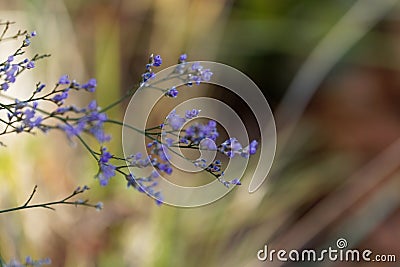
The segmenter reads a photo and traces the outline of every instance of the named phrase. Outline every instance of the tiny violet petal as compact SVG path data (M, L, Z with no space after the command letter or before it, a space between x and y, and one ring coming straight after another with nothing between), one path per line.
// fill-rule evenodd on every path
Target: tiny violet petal
M231 179L230 184L237 185L241 185L241 183L239 179L237 178L236 178L232 180Z
M102 210L104 205L103 204L102 202L97 202L99 203L96 203L95 207L97 211L101 211Z

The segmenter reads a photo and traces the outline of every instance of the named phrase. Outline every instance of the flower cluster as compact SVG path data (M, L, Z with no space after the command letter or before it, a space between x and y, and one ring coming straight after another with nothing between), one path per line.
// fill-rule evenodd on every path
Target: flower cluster
M210 69L206 69L198 62L190 63L190 65L187 61L187 54L183 54L179 57L178 64L174 71L175 74L176 72L184 83L186 85L190 87L194 84L199 85L203 82L209 82L213 74ZM176 98L178 96L179 92L175 86L173 86L163 91L166 97ZM149 77L153 78L154 76L147 74Z
M20 133L24 131L29 132L36 128L37 128L45 132L49 129L46 126L41 124L43 120L42 116L38 114L38 102L34 100L30 106L27 102L22 102L17 99L16 98L15 102L6 106L2 108L8 110L7 117L8 118L7 125L3 133L7 133L12 132Z
M200 110L194 109L187 110L182 116L174 110L169 113L163 124L143 130L109 118L107 111L121 103L125 99L133 95L134 91L130 91L119 99L103 108L99 107L95 99L83 107L67 104L72 93L95 92L98 82L93 78L82 84L72 79L67 75L62 75L54 85L49 88L44 83L38 82L32 92L31 96L25 99L14 99L2 93L11 90L18 78L24 71L34 69L38 60L50 56L45 54L27 58L23 56L26 48L30 46L32 38L36 36L36 32L19 31L11 36L6 36L9 23L1 24L7 26L0 36L0 41L7 39L17 39L24 36L19 48L0 63L0 116L0 125L3 126L0 136L12 133L62 131L69 140L76 139L84 146L97 163L98 170L95 176L101 186L107 186L113 177L120 173L127 181L127 187L131 187L154 198L157 205L161 205L163 201L162 193L158 187L160 174L172 175L173 170L169 153L174 147L216 151L229 159L237 155L247 158L256 153L258 144L256 140L251 141L249 145L244 148L236 138L231 138L216 146L219 136L217 124L214 120L208 120L205 124L194 121L199 116ZM147 145L147 155L136 153L125 158L114 155L104 144L113 140L105 130L106 123L124 127L129 127L143 133L144 137L150 140ZM198 85L211 80L213 73L198 62L187 62L187 54L181 54L177 66L169 77L179 78L186 86ZM94 205L83 199L72 200L70 199L89 190L88 186L78 187L68 196L60 200L38 204L29 204L36 191L36 186L26 202L21 206L0 211L0 213L38 207L53 209L53 205L68 205L93 207L100 211L103 207L102 201ZM160 55L151 55L140 80L140 87L151 88L161 90L165 97L176 98L179 93L178 89L174 86L164 89L151 84L156 75L153 69L162 66L162 59ZM232 185L241 185L240 180L236 178L229 181L225 181L223 164L221 160L215 160L208 166L205 159L193 160L184 158L211 175L222 184L228 188ZM39 266L52 264L50 259L34 260L28 256L23 264L13 259L8 265L0 259L0 265L9 267L30 266ZM151 168L151 173L144 177L139 177L134 174L135 168ZM96 142L89 142L86 138L91 138ZM165 127L169 127L173 130L165 131Z
M164 144L161 140L161 133L145 130L145 137L152 137L148 145L149 154L147 157L137 154L131 156L126 159L115 156L103 144L112 140L111 136L104 131L104 124L110 123L125 127L121 122L109 119L106 113L108 109L121 102L120 99L102 109L94 99L87 106L82 108L66 103L72 91L85 91L90 93L96 90L97 83L94 78L85 83L81 84L66 75L62 75L50 91L44 92L46 85L38 82L30 98L23 100L16 100L7 104L0 103L0 111L7 111L8 121L2 121L6 127L2 134L14 132L29 132L38 129L44 132L55 129L63 131L69 139L77 138L97 161L98 171L95 176L101 186L106 186L117 173L123 174L129 184L155 197L159 203L162 199L161 192L155 190L156 184L152 181L157 177L154 172L150 177L136 177L129 172L125 172L126 168L142 168L150 166L158 173L172 174L173 169L169 161L168 148L175 146L200 149L217 150L230 158L237 154L248 156L254 154L257 147L256 140L244 149L232 138L219 146L215 144L219 135L216 122L211 120L204 124L195 122L184 129L179 139L166 136ZM15 82L16 77L24 70L34 68L36 60L44 56L36 56L31 60L27 59L17 60L24 53L23 49L30 45L30 38L36 35L36 33L26 34L21 46L16 52L1 64L0 78L4 80L2 84L3 90L9 89L9 84ZM187 63L187 56L184 54L179 57L179 63L174 72L189 86L211 80L212 72L198 63ZM163 130L165 126L171 127L173 132L177 132L186 124L199 115L200 110L193 109L185 112L183 116L177 114L175 110L168 115L164 123L154 129ZM152 69L161 66L162 58L158 55L151 55L145 68L146 72L142 76L140 86L152 87L151 80L156 75ZM90 147L86 141L84 134L94 137L100 147L100 151ZM176 98L179 90L173 87L163 90L165 96ZM54 104L55 108L51 111L43 110L42 105L45 101ZM208 166L205 170L215 175L216 163L212 166ZM122 98L131 97L131 92ZM223 176L219 173L216 177Z
M178 91L174 85L173 87L172 87L165 92L165 96L173 98L176 98L177 97L179 92Z
M167 116L164 124L161 124L159 128L151 128L145 132L154 138L154 134L156 134L160 140L156 140L151 143L151 146L156 146L160 149L151 152L156 155L160 150L164 151L172 147L178 147L182 148L206 150L219 152L229 158L233 158L237 154L245 158L247 158L256 153L258 142L254 139L248 146L243 147L236 138L230 138L217 146L216 143L219 136L217 124L214 120L209 120L205 123L194 122L186 127L183 126L199 116L200 110L194 109L186 110L184 117L180 115L175 110L171 111ZM211 164L206 167L206 160L200 159L192 161L195 166L203 169L207 172L211 174L226 187L233 185L241 185L240 181L237 178L230 181L223 180L224 172L222 169L222 164L220 160L216 160ZM172 130L165 130L166 126L170 126ZM154 129L158 129L159 132L154 133ZM163 136L165 143L161 142ZM149 162L146 166L151 164Z
M222 178L224 177L225 173L222 168L222 164L220 160L216 160L207 166L206 161L206 160L201 158L194 161L193 160L194 166L195 166L203 169L211 174L221 183L226 187L229 188L231 184L232 185L241 185L240 179L236 178L230 181L226 181L226 180Z
M247 158L251 155L255 154L258 146L258 142L254 139L249 145L244 148L242 146L236 138L232 137L224 142L219 146L218 150L223 153L230 158L232 158L237 154L245 158Z
M92 92L95 90L96 82L93 78L87 83L80 85L75 81L70 82L66 76L62 76L52 91L43 95L38 95L45 88L45 84L38 83L35 90L30 98L24 100L16 99L12 102L7 104L0 103L0 111L6 111L8 120L2 122L6 125L5 130L0 134L7 134L13 132L19 133L24 132L30 132L36 128L44 132L53 129L59 129L64 131L69 138L76 136L83 132L89 133L95 137L101 143L105 142L110 140L110 136L104 133L103 125L107 118L106 114L99 112L99 108L96 103L96 101L92 101L86 108L78 108L72 105L68 106L64 106L64 102L69 96L70 90L85 90ZM41 108L43 102L55 103L56 107L51 113ZM56 119L60 122L55 125L47 123L51 119ZM58 88L68 82L68 86L61 89ZM72 118L70 113L74 113L76 117Z
M82 114L83 116L70 123L64 123L58 124L58 128L64 131L67 135L70 138L74 136L79 136L83 132L89 133L95 137L99 143L109 142L112 137L104 132L104 124L107 120L107 114L100 112L100 108L98 107L97 102L93 99L86 108L79 109L73 106L59 107L53 114L63 114L67 112L73 112L76 114Z
M171 165L169 161L170 157L167 152L167 150L164 145L157 141L153 141L146 146L151 149L150 153L151 157L151 165L153 166L160 171L165 173L169 175L172 173L172 169Z
M30 256L27 256L24 263L21 263L20 261L13 259L7 264L2 265L5 267L26 267L30 266L33 267L37 267L51 264L51 259L49 258L42 259L36 260L32 260L34 259Z
M98 174L96 176L99 180L101 186L105 186L108 185L110 178L114 177L116 173L115 174L116 167L109 162L112 157L111 153L108 152L106 147L102 147L101 150L100 159L98 160L99 170Z
M186 120L186 118L185 117L181 117L180 115L176 113L176 110L171 111L166 118L166 122L164 125L164 126L169 125L174 131L178 130L185 124Z
M202 82L208 82L210 81L213 74L210 69L205 69L199 62L195 62L190 65L186 60L187 60L187 56L186 54L182 54L179 58L177 68L176 66L175 72L181 74L186 74L186 85L190 86L193 85L193 82L198 85Z
M44 83L38 82L32 92L31 96L25 99L13 99L1 93L11 90L19 75L25 71L34 69L38 60L50 55L36 55L30 59L23 57L26 48L30 46L32 37L36 36L36 32L17 32L14 36L4 37L5 30L0 37L0 41L9 38L24 37L19 48L0 63L0 95L4 101L0 101L0 113L4 113L4 119L0 118L0 123L3 127L0 136L11 133L60 131L64 132L69 140L76 139L84 146L97 163L98 170L95 176L101 186L107 186L113 177L120 173L127 181L127 187L131 187L154 198L157 205L161 205L163 201L162 193L158 188L158 180L161 174L171 175L173 171L169 153L175 147L216 151L230 159L237 155L247 158L256 153L258 143L254 140L244 148L235 138L231 138L216 146L219 136L217 124L214 120L208 120L205 124L194 121L199 116L200 110L194 109L187 110L182 116L174 110L169 113L164 122L158 126L142 130L110 118L107 114L108 110L116 106L135 92L131 91L102 109L95 100L83 107L68 104L70 96L74 93L95 92L98 82L93 78L82 84L72 79L67 75L62 75L52 87L48 88ZM150 139L147 145L147 155L136 153L125 158L116 156L103 144L112 141L112 137L105 130L106 123L125 127L129 127L143 133L145 138ZM205 68L198 62L191 63L187 61L187 54L182 54L179 58L177 66L170 77L178 78L187 86L198 85L202 82L209 82L213 74L210 69ZM140 86L161 90L165 97L176 98L180 92L175 86L164 89L152 85L152 81L156 75L153 69L162 66L162 59L160 55L151 55L140 80ZM51 206L60 204L88 206L101 210L104 205L100 202L91 205L87 200L80 199L70 202L71 198L88 190L87 186L75 188L72 194L62 200L32 205L28 204L36 191L36 187L27 202L23 206L0 211L6 212L33 207L39 207L55 209ZM185 158L196 166L201 168L227 187L241 184L238 178L228 181L224 180L224 170L222 161L216 160L208 165L203 158L195 161ZM15 260L4 266L39 266L52 263L49 259L35 260L28 256L23 264ZM147 168L151 168L151 173L144 177L139 177L134 174L135 168ZM96 141L93 149L93 142L88 142L87 138L91 138ZM165 132L165 127L169 127L173 130ZM4 265L1 259L0 264Z
M183 117L176 113L176 110L171 111L166 118L166 123L161 125L163 126L162 127L169 125L175 131L180 129L187 121L197 117L200 111L201 110L193 109L192 110L188 110L185 112L185 116Z
M119 103L125 98L132 96L131 92L104 108L99 107L94 99L85 107L66 104L73 91L83 91L91 93L96 90L97 83L94 78L85 83L81 84L74 80L70 79L68 75L62 75L52 89L45 92L46 85L40 82L36 84L36 88L28 99L22 100L17 99L7 104L0 103L0 111L7 111L8 121L0 121L5 125L4 130L0 135L15 132L31 132L38 129L44 132L55 129L63 131L69 139L77 138L97 161L98 171L95 176L101 186L106 186L117 173L124 175L129 185L140 189L160 201L162 197L160 192L155 189L156 185L154 181L160 173L171 174L173 169L169 161L168 149L175 147L216 150L231 158L236 154L247 157L255 153L257 142L253 141L249 146L244 148L233 137L217 147L216 142L219 135L216 121L210 120L206 123L195 122L190 125L191 120L198 117L200 110L193 109L188 111L182 116L173 111L167 116L164 123L152 130L145 129L144 135L152 140L147 145L149 155L144 157L139 154L130 155L127 159L113 155L104 144L111 141L111 136L105 132L104 124L109 123L125 127L123 123L108 118L106 111ZM0 64L1 90L8 90L19 74L35 67L35 62L46 55L41 56L37 55L31 59L19 59L24 53L24 49L30 45L31 39L36 33L27 33L19 49ZM210 81L213 73L198 62L191 63L187 61L187 54L179 56L179 63L173 72L188 86ZM139 86L152 87L151 80L155 77L154 68L161 66L162 60L161 55L151 55ZM137 177L130 172L131 168L142 168L151 166L155 170L149 177ZM217 177L224 175L215 161L212 165L206 167L205 170ZM175 98L179 95L176 87L162 89L165 96ZM89 146L85 135L92 136L100 146L100 151ZM167 126L171 127L175 136L164 136L164 144L162 140L162 130ZM52 111L48 111L43 108L44 101L51 103L55 106ZM189 126L181 130L185 124ZM129 173L125 171L129 168Z
M160 55L155 55L157 56L151 55L149 59L149 63L147 64L146 65L146 72L142 74L141 86L142 84L143 86L146 82L155 77L155 73L153 72L152 67L157 67L161 66L162 62L162 59Z
M227 181L223 179L224 174L225 174L223 170L222 169L222 165L220 160L215 160L215 161L208 166L207 165L206 171L207 171L216 177L216 179L229 189L230 185L241 185L240 179L236 178L230 181Z
M195 123L186 129L182 138L180 138L180 142L189 146L197 145L201 145L201 149L215 150L216 148L215 143L219 134L217 130L217 124L214 120L210 120L205 124L199 123Z
M190 73L188 76L188 80L187 84L192 86L193 82L198 85L202 82L209 82L213 74L210 70L211 69L205 69L201 66L199 62L196 62L192 64L191 69L193 73Z
M16 57L24 54L23 48L27 47L31 44L30 38L36 36L36 32L25 33L25 38L22 43L19 49L16 51L0 64L0 91L7 91L12 83L15 83L18 75L27 69L31 69L35 67L35 61L48 55L39 56L37 55L31 59L25 58L19 61ZM18 36L19 34L15 35Z
M64 106L65 101L70 95L71 90L80 91L94 92L97 84L95 79L90 79L87 83L81 84L75 81L71 81L67 75L62 75L58 81L50 92L44 93L45 84L38 82L32 94L29 98L23 100L15 99L11 102L0 102L0 112L6 112L8 121L0 120L5 125L5 129L0 134L31 132L36 129L46 132L52 129L60 129L66 132L69 137L75 136L84 131L88 132L95 136L99 142L105 142L111 138L103 132L103 124L106 119L106 115L96 112L98 108L94 101L86 108L80 109L74 106ZM21 58L24 54L26 49L31 43L31 38L36 36L36 32L25 33L25 38L19 48L3 62L0 65L0 92L9 90L11 85L16 81L18 76L25 70L29 70L35 67L35 62L50 55L36 55L31 59L25 58ZM49 112L41 108L44 102L49 102L53 103L57 106L53 112ZM78 114L83 114L82 118L76 120L76 118L70 118L69 114L65 117L61 116L71 112ZM47 123L53 118L57 119L60 123L56 125ZM11 100L10 97L1 95L3 98ZM21 36L18 32L16 36Z
M145 177L136 177L131 173L127 175L126 174L127 186L129 187L131 186L137 189L140 193L145 193L155 198L156 202L157 205L161 205L163 202L163 198L161 192L156 190L156 185L157 187L158 183L155 179L159 178L159 174L157 171L153 171L149 176Z

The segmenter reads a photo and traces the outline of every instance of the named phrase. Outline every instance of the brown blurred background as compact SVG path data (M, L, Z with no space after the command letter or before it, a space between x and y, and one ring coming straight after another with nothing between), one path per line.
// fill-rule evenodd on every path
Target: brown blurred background
M144 1L132 0L40 1L0 1L0 19L17 21L18 28L38 31L31 49L32 53L51 53L52 57L32 71L21 83L27 91L39 80L51 84L61 75L67 73L78 80L97 77L99 86L96 97L103 106L136 84L150 53L163 55L164 66L171 66L182 52L188 53L190 60L205 60L222 62L241 70L256 82L271 105L278 128L278 151L269 179L256 194L249 195L245 187L238 188L221 200L209 206L193 209L180 209L166 206L156 207L151 199L126 188L123 179L115 179L109 187L101 189L93 178L97 166L80 146L71 146L62 135L54 134L8 140L9 148L0 150L0 209L23 203L36 183L40 187L35 201L56 199L69 193L79 184L89 184L92 188L87 197L94 201L102 200L106 208L100 213L84 208L58 207L57 211L33 210L0 216L0 253L6 259L31 255L36 258L51 257L54 266L149 266L153 267L208 266L280 266L279 262L258 262L256 252L267 244L272 249L294 249L335 247L337 238L346 238L350 248L369 249L376 254L395 254L400 262L400 208L400 81L399 77L400 63L400 6L393 0L326 1L202 0L162 0ZM335 263L292 263L284 266L399 266L398 263ZM113 130L114 150L121 151L118 130ZM121 118L124 110L122 106L111 115ZM82 106L90 100L76 99Z

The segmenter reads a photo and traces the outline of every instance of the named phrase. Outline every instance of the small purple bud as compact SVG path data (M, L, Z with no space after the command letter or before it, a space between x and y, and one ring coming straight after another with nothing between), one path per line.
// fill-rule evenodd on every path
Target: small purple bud
M182 63L186 61L187 59L187 55L186 54L182 54L181 56L180 54L179 61L181 63Z

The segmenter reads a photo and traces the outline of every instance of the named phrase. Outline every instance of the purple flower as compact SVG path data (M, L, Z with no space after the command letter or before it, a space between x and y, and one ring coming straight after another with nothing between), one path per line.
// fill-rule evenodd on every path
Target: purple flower
M88 105L88 107L87 105L88 110L93 111L97 110L98 108L96 100L92 100Z
M202 82L209 82L213 74L210 70L211 69L203 69L203 66L198 62L194 62L196 63L193 63L190 69L193 71L188 75L187 85L190 86L194 83L193 82L197 84L198 85Z
M36 113L35 109L37 108L37 104L35 105L34 103L33 108L34 109L26 109L22 112L23 116L23 119L24 127L28 127L30 129L37 127L39 127L43 119L40 115L35 118Z
M153 178L157 178L161 175L156 171L154 170L153 172L152 170L151 177Z
M161 192L156 191L155 188L158 184L158 182L154 180L156 179L160 176L159 175L157 171L153 171L149 176L141 178L137 178L132 174L130 174L126 175L127 185L129 187L131 186L137 189L139 192L144 193L156 199L156 201L157 205L161 205L163 201L162 197Z
M61 104L64 102L62 101L68 98L68 92L66 91L61 92L63 93L57 94L51 99L57 104Z
M92 78L93 79L90 79L87 83L82 85L81 88L82 88L89 92L94 92L96 88L97 84L97 83L96 79Z
M145 157L147 158L142 159L142 154L140 153L135 153L137 154L130 155L127 159L128 163L129 161L130 166L139 168L143 168L149 166L151 163L151 156Z
M256 140L253 140L247 147L243 148L242 146L236 138L231 138L223 142L219 147L219 151L221 152L230 158L232 158L237 154L245 158L249 158L249 156L255 154L257 149L258 143Z
M206 160L202 158L198 159L194 161L193 160L194 166L204 168L206 168Z
M26 47L30 45L31 43L30 38L29 40L29 36L26 36L26 37L23 42L23 46Z
M206 138L202 140L200 144L200 148L203 149L214 151L217 150L217 147L214 141L208 138Z
M221 161L217 160L216 160L208 166L205 170L210 173L214 175L216 179L226 187L229 188L231 184L232 185L241 185L240 181L236 178L230 181L227 181L223 179L224 175L224 172L221 167Z
M208 126L211 127L216 127L217 125L217 124L214 120L210 120L208 123Z
M180 117L176 112L174 109L167 117L166 119L168 124L172 127L173 130L179 130L183 125L186 121L185 118Z
M154 72L147 72L143 74L142 75L142 82L145 82L149 80L149 79L153 79L155 76Z
M25 263L28 265L33 265L34 263L33 258L32 260L31 256L27 256L25 260Z
M169 164L159 164L158 167L159 170L164 172L168 174L169 176L173 171L173 170Z
M84 187L79 186L74 190L74 194L77 194L82 193L90 189L87 185L82 186Z
M62 76L61 76L58 82L58 84L69 84L70 82L69 77L68 79L68 75L64 75Z
M9 88L9 84L8 83L4 83L1 85L1 89L5 91L7 91Z
M70 111L70 108L68 107L58 107L54 112L54 113L59 114L63 114L68 111Z
M165 95L169 97L176 98L178 94L178 90L174 87L172 87L172 88L168 90L165 94Z
M146 146L149 148L153 148L151 149L150 164L152 165L157 169L168 174L172 174L173 170L169 161L170 157L167 153L166 150L167 148L163 145L161 144L157 141L153 141ZM160 162L158 162L156 158L152 157L153 156L158 156L160 160Z
M107 115L104 113L100 113L97 111L92 111L92 112L88 114L84 117L83 116L82 120L87 120L88 122L97 123L102 123L106 121L107 119Z
M210 82L211 76L214 74L209 70L211 69L206 69L202 71L201 75L202 81L208 82L209 80Z
M34 61L29 61L27 65L26 66L27 69L31 69L35 67Z
M186 64L187 55L185 54L181 54L178 60L178 64L179 63L176 67L174 71L176 73L183 74L185 72Z
M242 145L238 142L236 138L232 138L231 141L231 145L230 145L233 152L238 152L242 150Z
M105 133L104 128L104 122L107 121L107 114L98 112L99 108L95 100L94 100L89 103L87 107L82 109L79 109L74 106L61 107L57 108L54 112L56 114L63 114L68 111L72 111L76 113L85 113L85 115L78 119L74 125L69 124L60 126L58 127L66 133L69 138L79 135L83 131L87 132L91 134L97 139L99 143L107 142L111 140L111 136ZM53 101L59 104L59 102L64 100L65 95L61 94L53 97Z
M111 136L105 133L103 127L102 123L99 123L90 128L89 132L97 139L99 143L103 143L108 142L111 140Z
M104 146L101 150L101 153L99 161L98 160L99 166L99 171L96 177L98 178L101 186L105 186L108 185L110 178L111 178L116 175L115 174L116 167L110 163L109 164L109 160L113 157L112 156L107 150Z
M11 264L6 266L20 267L25 266L35 266L50 265L51 263L51 259L49 258L42 259L36 260L32 260L34 259L30 256L28 256L25 258L25 262L23 265L16 261L15 261Z
M165 138L166 143L168 147L172 146L174 141L173 139L169 138Z
M154 63L153 61L153 66L157 67L161 66L162 62L162 59L160 55L156 55L156 57L155 55L153 59Z
M63 130L66 134L67 134L68 138L72 138L73 136L77 136L82 132L84 128L84 124L79 124L74 127L73 125L67 124L63 125L59 125L59 129Z
M102 210L104 205L103 204L102 202L97 202L99 203L96 203L95 207L97 211L98 211Z
M192 64L191 69L194 71L199 71L203 68L200 64L199 62L196 62Z
M200 112L200 110L194 109L190 110L187 110L185 113L185 118L187 119L191 119L197 117Z
M44 84L39 84L41 83L37 84L36 92L38 93L41 92L46 85Z
M39 127L41 123L43 120L44 119L40 116L36 117L34 120L30 120L28 124L27 124L30 128Z
M105 164L101 164L103 165L100 165L100 170L98 175L97 176L98 179L101 186L107 186L109 182L110 178L111 178L115 176L115 171L116 167L112 165Z
M237 185L241 185L241 183L239 179L237 178L236 178L232 180L231 179L230 184Z
M163 204L163 198L161 194L161 192L156 192L154 195L154 196L156 200L156 205L159 206Z
M10 55L7 60L8 63L9 61L9 63L13 61L14 60L14 56L12 55Z
M228 151L224 153L226 154L226 156L230 158L234 158L235 155L233 151Z
M202 148L207 149L214 150L216 149L215 144L211 144L213 143L206 140L209 139L214 142L215 142L219 134L217 130L215 121L210 120L207 124L194 123L189 127L185 130L185 136L180 139L186 141L181 143L186 143L188 142L197 145L201 145Z
M99 160L100 163L108 163L109 161L112 157L111 153L108 152L106 147L102 147L101 151L101 153L102 151L101 156Z
M133 175L131 174L126 175L125 177L127 181L127 186L128 188L132 186L132 187L136 187L137 185L137 184Z
M181 54L183 55L180 55L179 59L179 63L182 63L186 61L187 59L187 55L185 54Z
M200 84L202 80L201 76L195 76L197 75L191 77L191 81L195 82L197 84L195 85L200 85Z
M9 69L5 72L6 78L5 76L5 80L11 83L14 83L16 80L16 74L18 70L18 66L17 64L13 64L10 69Z
M255 140L254 140L250 143L249 148L249 154L252 155L256 153L258 145L258 142Z

